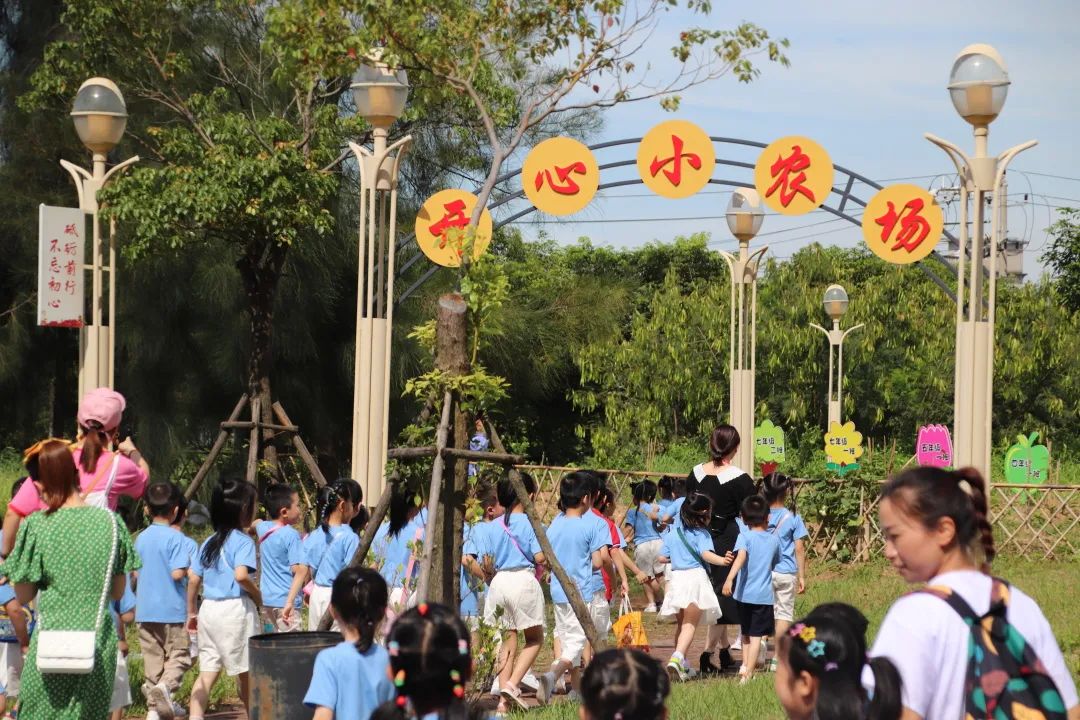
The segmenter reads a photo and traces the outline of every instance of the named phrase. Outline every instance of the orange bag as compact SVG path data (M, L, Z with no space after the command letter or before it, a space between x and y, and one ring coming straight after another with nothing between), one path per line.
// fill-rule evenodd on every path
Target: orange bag
M616 638L617 647L621 649L626 648L632 648L641 650L649 653L650 647L640 611L633 611L628 597L624 595L620 604L620 613L612 628Z

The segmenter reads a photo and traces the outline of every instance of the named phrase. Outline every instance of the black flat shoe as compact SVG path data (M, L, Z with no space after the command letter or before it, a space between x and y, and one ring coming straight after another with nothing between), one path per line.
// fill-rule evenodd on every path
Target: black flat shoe
M699 662L699 671L702 676L711 675L716 675L720 673L720 669L713 665L711 658L712 658L712 653L708 652L704 652L700 655Z
M729 648L721 648L719 654L720 668L719 666L720 671L726 671L737 666L738 664L732 657Z

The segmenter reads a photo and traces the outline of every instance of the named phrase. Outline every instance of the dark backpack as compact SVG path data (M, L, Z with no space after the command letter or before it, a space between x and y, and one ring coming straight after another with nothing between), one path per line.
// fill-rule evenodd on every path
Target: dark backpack
M1006 720L1028 718L1051 720L1066 720L1067 715L1062 696L1045 667L1026 640L1006 618L1011 596L1011 589L1007 581L994 577L988 613L978 616L961 596L945 586L929 586L919 591L934 595L945 601L971 628L965 688L965 717L975 720Z

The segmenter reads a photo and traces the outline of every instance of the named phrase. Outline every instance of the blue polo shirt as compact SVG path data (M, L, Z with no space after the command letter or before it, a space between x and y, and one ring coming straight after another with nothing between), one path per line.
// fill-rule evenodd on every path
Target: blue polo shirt
M679 534L678 528L674 527L663 536L662 556L669 558L673 570L682 570L705 567L703 563L698 561L686 546L690 545L700 557L705 552L715 552L713 542L710 534L705 528L681 528L682 538Z
M326 550L315 572L314 581L318 586L330 587L338 575L352 560L359 546L360 539L355 532L351 531L346 525L348 532L340 533L334 537L330 545Z
M590 584L593 573L592 554L611 543L608 527L602 527L585 516L571 517L561 513L552 522L546 532L553 551L568 575L575 583L587 602L591 596L584 595ZM569 603L564 587L553 573L550 584L552 603Z
M646 503L641 503L638 507L628 510L625 522L634 528L634 543L642 543L659 539L659 535L652 521L645 512L662 512L658 504Z
M795 541L807 537L808 533L802 518L798 515L785 508L772 508L769 515L768 530L778 538L781 552L781 559L774 569L775 572L783 574L797 574L797 563L795 555Z
M412 559L413 563L412 575L409 579L410 586L418 576L420 568L419 556L414 557L414 552L417 548L416 542L422 542L426 530L427 512L424 508L395 535L389 535L389 522L384 522L377 531L372 544L372 550L377 568L391 590L404 586L406 572Z
M283 608L294 578L292 566L305 564L302 540L296 529L288 525L281 525L275 521L264 520L256 523L256 534L259 539L261 556L260 575L260 590L262 594L264 606L272 608ZM300 608L302 604L302 596L299 592L294 602L294 608Z
M366 654L362 654L353 643L344 642L321 651L316 658L309 687L303 701L308 708L326 707L333 710L335 718L368 718L380 704L393 699L395 695L394 687L387 676L388 657L385 650L378 646L373 646Z
M539 542L525 513L512 513L508 522L503 518L496 519L488 537L489 546L496 571L530 568L535 567L535 555L541 552Z
M186 591L186 575L179 580L173 579L172 572L176 570L186 570L191 564L192 559L183 535L164 523L155 522L139 534L133 546L141 558L142 567L139 572L136 593L136 622L143 623L150 622L172 624L183 623L187 616Z
M484 582L471 573L462 568L460 579L460 587L461 599L459 613L462 617L479 615L479 599L485 587ZM471 525L466 524L463 530L463 555L468 555L480 560L484 556L486 543L486 533L490 524L483 522L479 522Z
M746 562L739 572L733 596L739 602L762 605L774 605L774 598L772 584L772 571L780 560L780 543L775 535L763 529L752 530L739 534L734 548L735 554L745 550L747 557Z
M256 552L254 540L237 530L232 530L226 539L213 566L205 567L202 561L202 554L209 539L203 543L196 554L192 569L195 574L203 579L203 595L205 599L215 600L247 597L246 593L235 580L235 568L242 566L248 567L250 572L254 572L256 568Z

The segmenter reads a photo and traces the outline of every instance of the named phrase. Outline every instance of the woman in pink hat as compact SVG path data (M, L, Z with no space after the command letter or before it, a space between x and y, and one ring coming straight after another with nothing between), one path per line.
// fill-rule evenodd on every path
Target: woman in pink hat
M80 403L77 418L79 429L78 441L72 451L79 473L82 496L85 503L115 510L120 496L125 495L137 499L143 495L149 479L149 466L129 437L118 443L114 452L111 448L118 441L119 427L126 402L121 394L109 388L98 388L85 394ZM19 525L27 515L47 507L40 497L39 490L34 482L25 482L10 502L3 523L3 537L0 555L6 557L13 547Z

